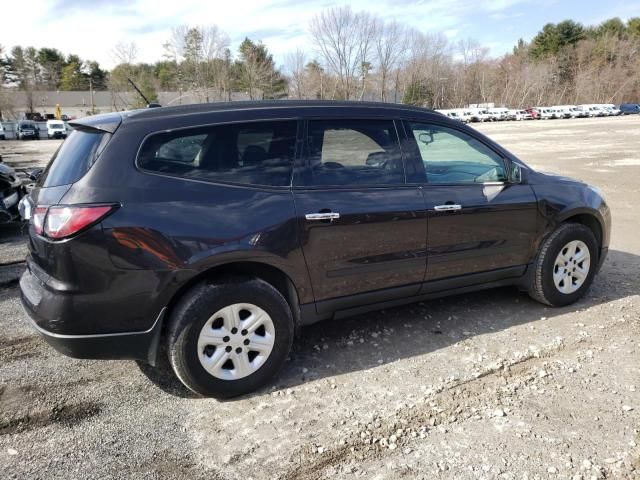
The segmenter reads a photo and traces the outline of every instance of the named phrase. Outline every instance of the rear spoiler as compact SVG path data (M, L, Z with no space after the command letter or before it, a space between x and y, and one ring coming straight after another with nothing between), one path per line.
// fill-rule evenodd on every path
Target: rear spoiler
M122 122L122 114L115 112L117 113L110 113L86 117L70 121L69 125L75 129L84 130L95 130L113 134Z

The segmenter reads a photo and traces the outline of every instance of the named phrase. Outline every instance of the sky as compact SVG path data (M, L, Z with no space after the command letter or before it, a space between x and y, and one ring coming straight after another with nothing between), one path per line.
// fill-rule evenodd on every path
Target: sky
M354 0L350 2L335 2L327 0L44 0L30 0L28 9L13 1L3 8L0 18L0 44L7 50L16 45L57 48L66 54L74 53L85 59L97 60L103 68L111 68L116 63L112 51L117 42L135 42L138 48L137 61L152 62L162 58L164 44L170 37L172 27L183 25L216 25L228 35L234 53L245 36L265 43L280 66L288 53L300 48L310 52L314 51L307 31L310 19L325 8L349 4L354 11L366 10L385 19L391 18L424 32L445 34L452 41L473 38L488 48L493 56L500 56L510 51L520 37L529 40L548 22L557 22L570 18L586 25L595 24L615 16L625 19L640 15L640 0L376 0Z

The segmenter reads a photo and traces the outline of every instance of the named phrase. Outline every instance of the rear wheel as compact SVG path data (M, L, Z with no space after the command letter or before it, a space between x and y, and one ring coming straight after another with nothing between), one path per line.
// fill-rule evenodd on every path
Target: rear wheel
M592 283L598 261L598 245L593 233L590 229L583 225L574 223L567 223L559 226L543 243L535 265L535 272L534 279L529 292L533 299L552 306L561 306L570 304L576 301L584 295Z
M191 290L181 299L171 315L167 338L168 356L173 370L185 386L200 395L226 398L248 393L268 383L284 364L292 344L294 332L293 318L288 304L284 298L274 287L259 279L239 279L225 283L212 284L202 283Z

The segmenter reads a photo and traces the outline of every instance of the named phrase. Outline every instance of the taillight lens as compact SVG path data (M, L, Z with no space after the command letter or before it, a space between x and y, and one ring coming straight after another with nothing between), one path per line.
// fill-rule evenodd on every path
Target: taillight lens
M32 214L31 221L34 227L35 233L41 236L43 232L45 219L48 207L36 207Z
M73 235L99 221L116 208L114 205L88 205L84 206L62 206L38 207L34 210L33 221L34 230L38 234L43 234L52 239L62 239Z

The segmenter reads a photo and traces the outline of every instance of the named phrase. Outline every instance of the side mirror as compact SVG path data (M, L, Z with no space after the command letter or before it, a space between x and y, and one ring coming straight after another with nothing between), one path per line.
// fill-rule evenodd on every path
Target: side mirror
M41 177L43 172L43 168L37 168L35 169L27 172L27 175L31 181L38 181L40 177Z
M418 137L420 142L424 143L426 145L433 143L434 140L432 132L421 132Z
M511 183L516 184L520 184L522 181L522 168L517 163L513 162L510 164L509 181Z

